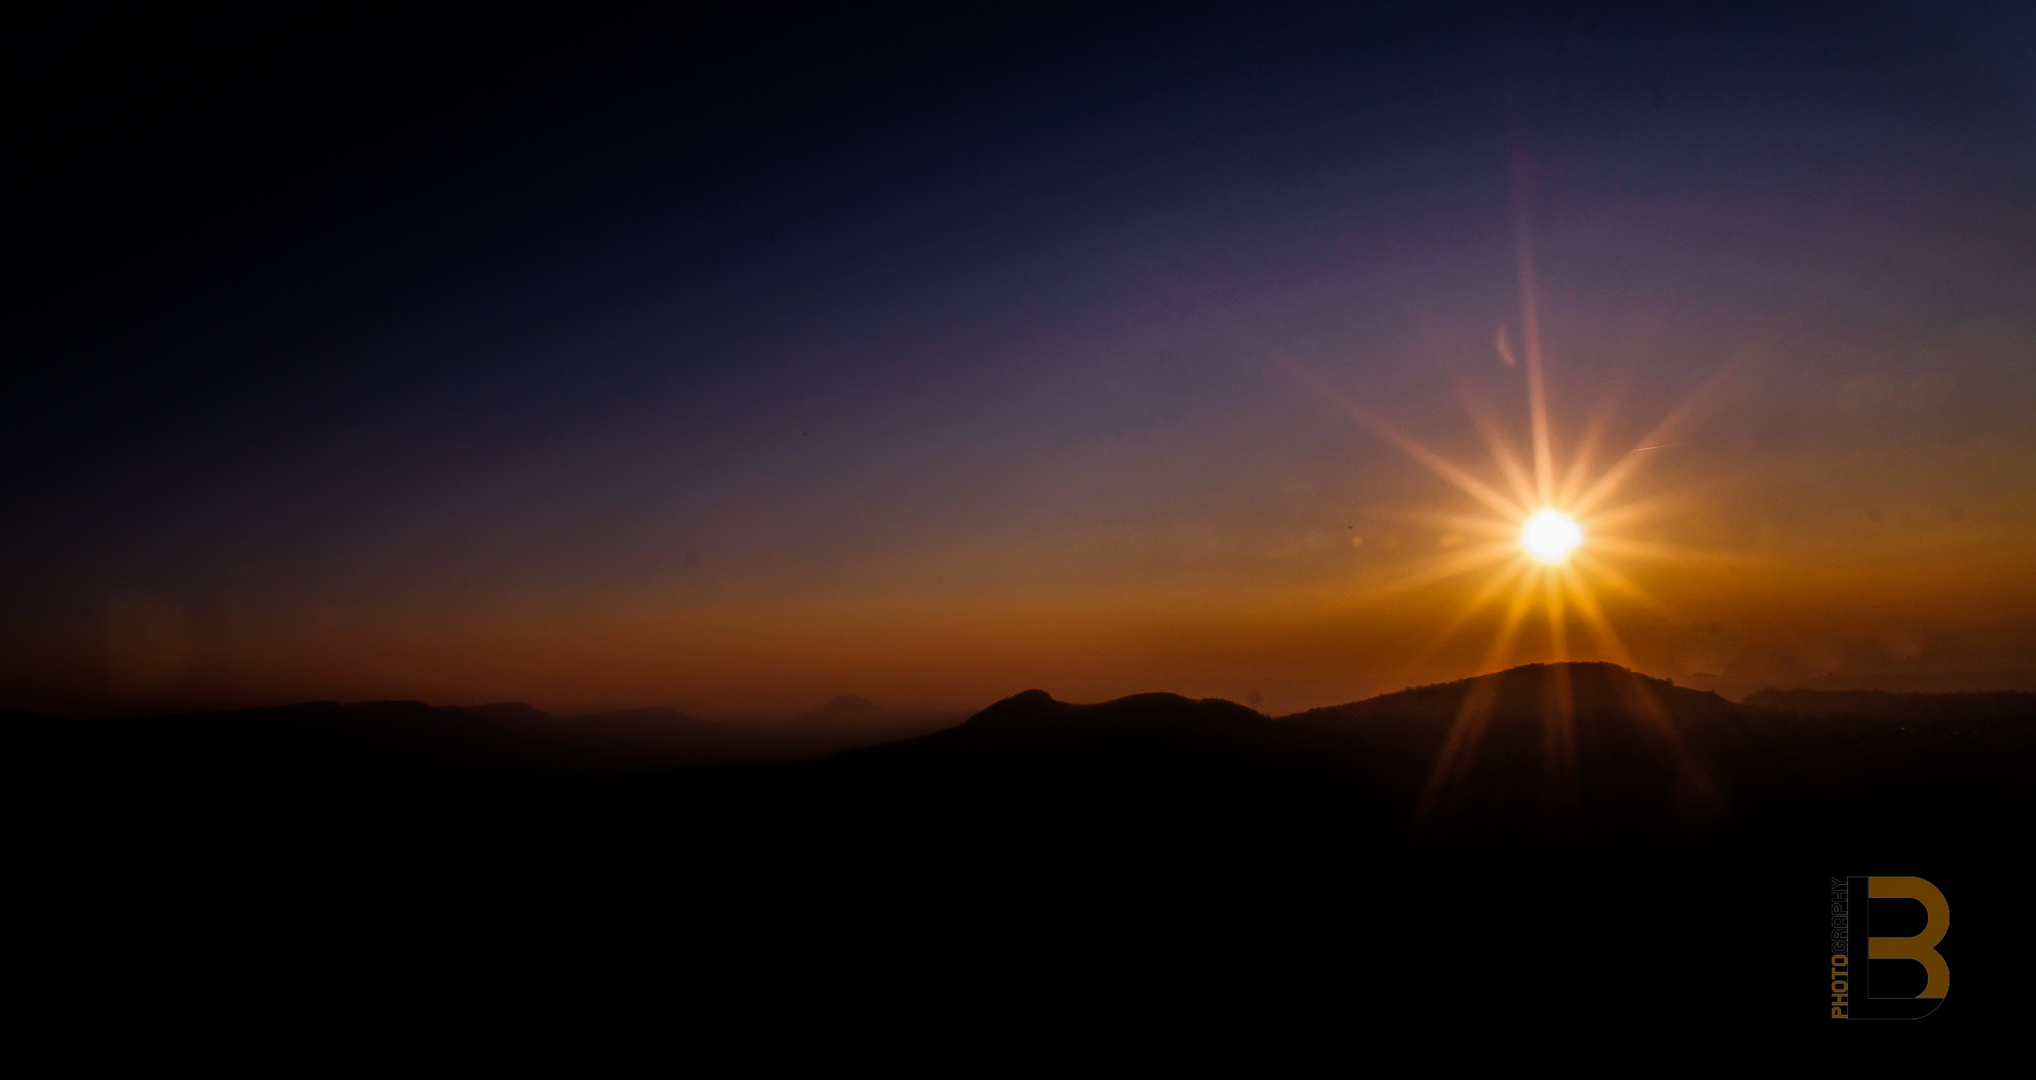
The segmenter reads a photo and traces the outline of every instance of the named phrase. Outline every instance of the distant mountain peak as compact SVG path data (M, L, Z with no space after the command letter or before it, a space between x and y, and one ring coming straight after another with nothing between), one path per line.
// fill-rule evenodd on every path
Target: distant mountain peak
M888 711L882 706L865 698L854 695L842 695L823 705L800 715L792 723L802 725L825 725L862 723L882 719Z
M1031 689L999 701L971 717L964 727L976 729L1031 725L1081 718L1092 724L1116 724L1174 719L1225 722L1265 721L1265 717L1253 709L1220 698L1194 699L1173 693L1159 692L1132 695L1096 704L1080 705L1055 699L1045 690Z
M1544 715L1559 701L1567 701L1570 712L1593 714L1622 714L1693 710L1707 715L1737 707L1713 692L1684 687L1603 660L1526 664L1442 683L1417 686L1346 704L1312 709L1285 719L1313 722L1347 720L1389 713L1425 713L1443 721L1455 717L1468 701L1483 699L1482 710L1500 715Z
M993 703L972 716L964 723L963 728L976 728L1032 721L1057 712L1063 712L1074 707L1066 703L1057 701L1045 690L1031 689Z
M499 702L467 707L464 711L500 723L551 721L552 717L548 714L522 702Z

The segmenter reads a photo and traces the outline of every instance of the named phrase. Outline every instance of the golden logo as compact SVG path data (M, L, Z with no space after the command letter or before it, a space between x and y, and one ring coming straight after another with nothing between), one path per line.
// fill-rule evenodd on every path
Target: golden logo
M1942 891L1922 877L1853 876L1831 879L1830 924L1831 943L1830 970L1831 1017L1838 1019L1916 1019L1935 1011L1949 992L1949 967L1939 948L1950 926L1949 905ZM1921 930L1908 936L1873 935L1873 900L1907 899L1920 903L1925 920ZM1914 971L1896 971L1892 963L1881 966L1882 993L1874 990L1876 961L1909 961L1920 966L1924 981L1919 993L1903 993L1913 982ZM1862 939L1866 942L1865 962L1860 962L1854 943Z

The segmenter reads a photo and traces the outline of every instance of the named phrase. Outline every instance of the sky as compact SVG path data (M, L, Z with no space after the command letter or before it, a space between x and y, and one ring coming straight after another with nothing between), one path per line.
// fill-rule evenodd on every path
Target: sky
M524 701L559 712L667 703L711 715L803 708L851 692L891 705L972 709L1033 686L1082 702L1153 690L1227 697L1277 714L1559 655L1610 659L1734 698L1767 687L2036 690L2036 98L2036 16L2015 5L1360 5L1115 9L616 11L373 14L332 6L263 23L169 11L131 22L57 14L11 35L9 136L20 177L8 253L9 392L0 396L0 707L87 716L312 700ZM1564 468L1596 425L1595 471L1623 464L1589 594L1617 641L1530 612L1502 649L1505 597L1460 619L1491 571L1441 574L1501 518L1421 456L1504 491L1509 481L1477 419L1530 458L1529 341L1540 357L1552 460Z

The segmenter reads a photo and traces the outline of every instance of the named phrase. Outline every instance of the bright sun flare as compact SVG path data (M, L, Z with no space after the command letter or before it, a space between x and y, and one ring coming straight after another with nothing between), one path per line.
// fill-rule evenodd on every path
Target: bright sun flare
M1528 519L1521 532L1521 544L1528 553L1543 563L1552 564L1561 562L1581 541L1584 535L1581 528L1571 517L1551 509L1543 509Z
M1484 542L1444 544L1450 550L1406 566L1372 596L1381 597L1482 570L1489 575L1409 667L1417 667L1483 611L1498 608L1499 623L1478 671L1495 674L1514 661L1525 624L1537 608L1547 621L1546 660L1553 662L1544 691L1544 764L1551 793L1560 805L1576 806L1576 731L1569 668L1572 624L1586 631L1598 656L1628 669L1637 666L1601 600L1612 594L1666 618L1674 612L1613 564L1631 561L1691 559L1704 553L1632 534L1633 527L1677 506L1680 497L1666 492L1638 499L1622 493L1653 452L1683 443L1669 442L1722 371L1623 454L1606 461L1600 457L1610 402L1563 455L1550 421L1532 270L1523 222L1519 233L1523 353L1516 356L1502 327L1495 345L1505 366L1524 368L1529 439L1523 455L1496 414L1476 400L1465 401L1502 481L1497 484L1440 455L1341 394L1334 396L1351 416L1391 442L1482 508L1477 513L1409 511L1399 516L1429 524L1451 537L1481 536ZM1498 682L1487 675L1465 696L1426 784L1415 817L1415 829L1468 780L1470 763L1497 701ZM1689 755L1680 733L1646 681L1629 672L1619 691L1632 717L1670 744L1691 768L1701 790L1712 790Z

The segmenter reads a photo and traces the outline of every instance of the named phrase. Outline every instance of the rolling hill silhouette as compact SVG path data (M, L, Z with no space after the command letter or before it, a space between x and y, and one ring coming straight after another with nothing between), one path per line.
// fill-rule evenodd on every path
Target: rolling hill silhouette
M1688 1017L1816 1014L1822 984L1789 973L1820 958L1814 918L1827 874L1898 872L1930 877L1967 912L2014 893L2030 814L2036 723L2030 696L1764 694L1743 705L1601 663L1528 666L1275 719L1233 702L1151 693L1083 706L1027 690L947 727L845 698L781 726L718 725L661 709L556 719L514 703L459 709L409 703L321 704L84 724L16 714L5 718L17 854L56 925L87 925L132 949L195 925L303 942L302 962L344 966L426 936L473 971L550 968L587 955L659 958L735 994L769 994L768 971L807 971L818 994L858 994L857 971L906 972L923 987L968 986L992 994L1081 971L1053 1000L1103 1010L1124 996L1196 1010L1243 993L1287 1022L1332 1024L1455 1000L1465 970L1503 964L1503 1014L1556 1019L1578 1008L1653 1023L1661 997L1608 991L1673 960L1676 1006ZM235 908L229 929L205 899L243 894L297 899ZM1989 976L1970 952L1951 958L1971 998ZM911 737L844 750L892 729Z
M217 778L286 772L316 774L375 772L562 774L664 773L728 762L797 760L916 736L959 723L965 716L928 710L892 710L858 698L844 698L783 723L731 724L705 720L660 706L557 718L524 703L506 702L467 707L432 707L419 702L305 703L281 707L179 714L78 724L35 714L0 714L13 760L40 769L118 770L137 773L196 772Z
M1667 848L1818 820L1833 809L1880 818L1899 817L1913 807L2025 810L2036 731L2036 695L1992 696L1983 715L1959 706L1937 716L1929 694L1911 697L1897 716L1833 716L1742 705L1603 663L1536 665L1273 719L1236 703L1149 693L1095 705L1070 705L1036 689L996 703L954 729L802 765L772 782L862 792L849 803L1032 808L1033 814L1088 820L1159 804L1182 816L1222 812L1252 819L1284 804L1337 815L1338 831L1357 830L1390 847L1514 851Z
M1788 712L1807 716L1867 718L1881 720L1905 720L1935 723L1948 721L1985 720L2036 716L2036 694L2024 692L1903 693L1871 691L1764 690L1751 696L1743 703L1749 707L1774 712Z
M896 709L884 707L861 697L846 695L776 726L781 742L796 749L790 756L809 756L912 738L956 725L966 719L966 715L925 709Z
M1183 777L1326 786L1385 815L1411 842L1666 843L1712 832L1791 801L1856 803L1872 791L1930 792L1934 803L2023 798L2036 722L2036 695L1765 692L1740 704L1600 662L1528 666L1273 719L1234 702L1149 693L1091 705L1070 704L1034 689L996 703L963 721L939 713L891 710L849 696L780 724L723 725L659 707L558 718L517 702L462 708L408 702L332 703L83 723L12 713L4 724L16 775L119 774L132 783L192 774L220 786L292 776L634 774L675 791L749 784L795 793L801 786L882 789L876 803L923 789L967 800L1012 784L1125 802L1153 784L1193 802ZM785 763L770 769L697 770L740 763Z

